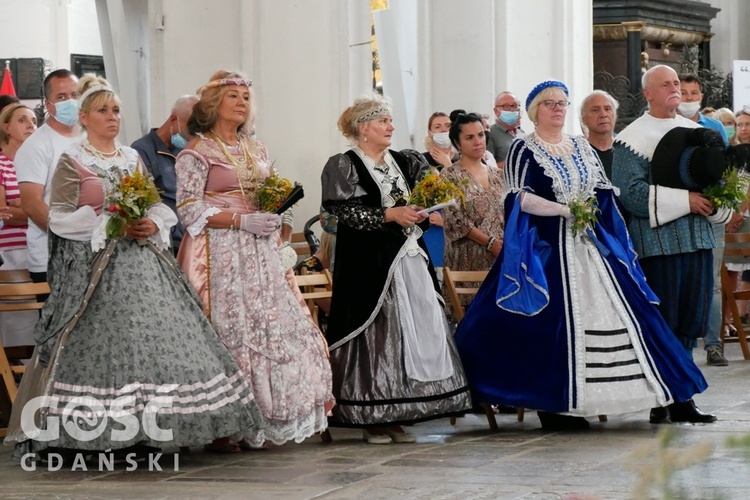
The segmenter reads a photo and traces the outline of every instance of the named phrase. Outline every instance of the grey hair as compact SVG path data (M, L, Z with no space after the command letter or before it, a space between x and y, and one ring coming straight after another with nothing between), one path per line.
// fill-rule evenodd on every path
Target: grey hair
M648 82L651 75L655 70L662 68L667 68L673 71L677 74L677 72L671 67L667 65L656 65L647 70L642 76L641 85L642 89L644 89L648 86Z
M182 96L177 99L173 105L171 110L171 114L176 114L180 111L189 108L192 110L192 108L199 99L197 95L192 94L188 94Z
M619 103L612 95L605 91L601 90L593 90L583 101L580 110L580 116L582 121L586 111L587 105L590 99L595 96L603 96L607 98L610 102L614 110L616 120L617 116L617 111L619 107Z

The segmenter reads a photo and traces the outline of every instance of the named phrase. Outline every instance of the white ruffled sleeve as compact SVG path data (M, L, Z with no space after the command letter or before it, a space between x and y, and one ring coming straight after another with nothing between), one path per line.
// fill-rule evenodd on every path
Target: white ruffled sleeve
M94 236L98 228L106 226L107 214L97 215L93 207L87 205L79 207L80 191L80 178L74 159L69 155L65 153L60 156L59 161L51 182L51 194L48 219L49 230L53 232L60 237L76 241L91 241L93 250L98 251L98 242L95 246Z
M97 215L94 209L90 206L83 206L72 212L66 212L61 210L57 207L50 207L49 216L49 229L59 236L68 239L76 241L91 241L97 227L102 224L106 224L106 219L103 215Z

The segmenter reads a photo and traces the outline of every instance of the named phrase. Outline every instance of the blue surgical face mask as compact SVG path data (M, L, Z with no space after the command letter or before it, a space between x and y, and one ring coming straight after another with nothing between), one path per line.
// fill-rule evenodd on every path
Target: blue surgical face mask
M67 126L72 126L76 124L78 120L78 110L79 112L78 101L75 99L69 99L61 102L54 103L55 111L54 119L60 123Z
M175 134L171 134L170 139L171 145L172 143L173 148L182 149L187 145L188 141L181 133L180 130L181 128L179 118L178 119L178 132Z
M506 111L502 110L500 114L500 121L510 126L515 125L519 117L519 111Z
M731 141L735 135L736 131L735 126L733 125L725 125L724 128L727 135L728 140Z

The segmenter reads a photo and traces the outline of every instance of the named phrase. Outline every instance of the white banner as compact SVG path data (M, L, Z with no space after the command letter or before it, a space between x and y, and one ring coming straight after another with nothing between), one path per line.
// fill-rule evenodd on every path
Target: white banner
M750 61L746 60L735 60L733 63L733 108L735 112L743 108L743 106L750 106Z

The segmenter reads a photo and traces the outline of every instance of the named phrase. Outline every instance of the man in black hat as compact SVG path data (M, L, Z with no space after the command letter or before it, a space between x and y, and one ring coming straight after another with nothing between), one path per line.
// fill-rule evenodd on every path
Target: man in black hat
M686 348L691 349L697 345L697 339L705 336L713 286L712 265L712 250L716 245L711 221L717 218L712 203L698 192L656 184L652 178L652 160L658 144L669 131L677 127L698 128L699 124L676 114L677 108L682 103L678 74L668 66L659 65L648 70L642 77L643 94L649 105L648 111L621 132L615 140L612 181L621 190L620 199L630 216L628 227L633 243L649 285L661 300L659 308L670 327ZM649 419L654 423L668 423L676 421L713 422L717 417L702 412L690 401L673 402L668 408L654 408Z

